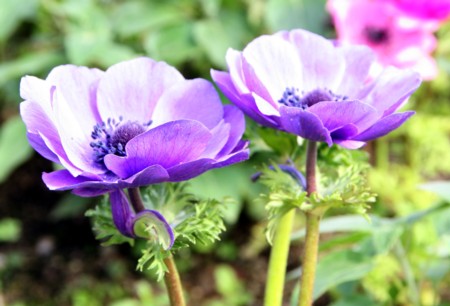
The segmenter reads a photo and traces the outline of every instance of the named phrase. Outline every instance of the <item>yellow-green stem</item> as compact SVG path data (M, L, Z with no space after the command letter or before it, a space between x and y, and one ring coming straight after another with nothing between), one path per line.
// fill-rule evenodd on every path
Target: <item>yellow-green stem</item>
M295 214L295 210L293 209L286 213L279 221L278 227L276 230L270 256L268 274L267 276L264 306L278 306L282 305L283 293L289 249L292 226Z
M308 306L312 305L313 301L313 296L315 277L318 253L319 237L319 225L321 216L313 213L306 213L306 235L305 239L303 259L302 264L302 271L300 289L300 293L299 306Z
M168 258L164 259L164 261L168 269L164 277L165 282L169 297L171 306L186 306L185 302L181 283L179 275L172 255L171 254Z

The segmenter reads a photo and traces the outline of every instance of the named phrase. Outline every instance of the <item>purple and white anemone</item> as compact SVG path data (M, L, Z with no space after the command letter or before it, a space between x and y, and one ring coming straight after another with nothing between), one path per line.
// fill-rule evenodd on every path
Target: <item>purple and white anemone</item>
M234 106L223 106L217 93L211 83L202 79L187 80L174 68L163 62L157 62L148 58L140 58L116 64L105 71L70 65L59 66L53 69L45 80L30 76L23 77L20 87L21 96L25 101L20 104L21 115L26 125L28 139L33 148L46 158L62 165L65 169L43 174L44 183L52 190L71 190L79 196L94 196L112 192L113 209L119 209L124 200L122 189L131 188L164 182L176 182L190 179L208 170L229 165L247 159L249 154L246 141L241 140L245 127L244 114ZM132 229L123 222L121 233L132 235ZM135 217L127 213L127 219Z
M421 83L419 74L412 71L388 67L375 79L370 78L369 71L374 59L374 54L369 48L362 46L337 46L330 41L318 35L302 30L293 30L262 36L250 42L242 52L229 49L226 56L229 72L211 70L212 78L227 97L250 117L262 125L288 132L313 141L325 142L330 146L334 143L346 148L355 149L363 146L366 142L382 136L397 128L413 115L413 111L395 113Z

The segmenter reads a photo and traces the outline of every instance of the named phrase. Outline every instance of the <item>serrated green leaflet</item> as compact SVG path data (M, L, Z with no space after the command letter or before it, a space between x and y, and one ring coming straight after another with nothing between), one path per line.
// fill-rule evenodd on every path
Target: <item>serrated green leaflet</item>
M113 222L112 217L111 208L109 202L108 197L105 196L98 205L94 209L90 209L84 214L91 219L92 227L95 234L96 239L102 241L101 246L107 246L115 244L121 244L126 242L133 246L134 240L130 238L126 237L119 233Z
M159 282L163 279L164 275L168 270L167 266L164 262L164 259L170 255L170 252L163 250L160 245L155 243L149 240L146 245L142 251L142 255L138 262L136 269L142 271L145 269L152 270L155 274Z
M175 232L176 240L173 249L177 249L188 246L190 244L200 243L204 245L212 243L219 239L219 234L225 230L225 226L223 221L221 209L222 203L215 200L208 200L193 204L186 208L185 212L186 218L175 227Z

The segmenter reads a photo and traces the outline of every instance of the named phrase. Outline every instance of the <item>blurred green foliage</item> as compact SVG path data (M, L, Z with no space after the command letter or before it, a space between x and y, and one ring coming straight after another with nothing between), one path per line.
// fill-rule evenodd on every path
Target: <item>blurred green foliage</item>
M18 115L20 77L27 74L44 78L54 66L65 63L98 67L104 69L117 62L139 56L148 56L175 65L188 78L200 77L209 78L209 68L226 69L224 55L228 47L240 49L255 36L280 30L302 27L332 38L334 34L324 9L325 0L26 0L1 0L0 5L0 163L0 183L5 183L14 169L30 158L32 151L26 141L24 127ZM450 26L448 22L437 34L439 45L435 55L441 72L436 80L423 84L410 100L408 107L417 111L416 115L400 129L382 140L387 146L387 155L368 149L379 160L385 158L387 162L369 171L369 184L379 196L371 211L371 224L359 216L338 216L338 212L328 215L322 225L324 239L320 247L324 254L320 262L316 296L328 291L333 306L372 305L449 305L450 261L450 214L449 203L450 156ZM260 184L250 184L249 176L265 164L286 163L290 157L300 169L304 164L304 148L295 137L260 127L249 121L246 136L251 140L252 160L247 163L212 171L193 180L188 191L205 198L229 196L235 200L224 213L228 227L234 227L244 210L256 223L247 249L238 250L232 239L214 247L202 249L230 261L243 254L251 258L267 246L262 229L266 223L263 206L252 201L266 189ZM78 305L104 305L106 301L113 306L167 305L167 298L157 285L134 281L127 290L112 280L101 283L84 278L69 286L55 303ZM248 286L229 265L218 265L214 271L217 296L207 301L205 305L248 305L254 299L247 290ZM49 218L57 220L81 213L88 203L69 197L62 200ZM5 244L11 244L20 239L21 222L3 217L0 221L0 241ZM349 163L350 159L324 146L320 148L321 170ZM18 251L1 254L0 275L11 274L26 260ZM359 151L347 154L364 161L367 155ZM11 301L11 305L30 305L24 296L24 302L19 299ZM184 257L180 265L189 269L191 262ZM294 245L302 235L302 231L294 233ZM293 269L291 275L294 279L299 272ZM439 181L433 184L424 184L430 181ZM2 291L7 284L0 283Z

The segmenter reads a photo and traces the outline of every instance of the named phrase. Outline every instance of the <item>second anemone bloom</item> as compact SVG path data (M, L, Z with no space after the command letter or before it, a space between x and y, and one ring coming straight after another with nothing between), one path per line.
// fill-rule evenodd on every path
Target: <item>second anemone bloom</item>
M326 142L330 146L334 143L346 148L354 149L362 146L368 141L383 136L403 124L414 112L395 113L421 83L420 76L416 72L388 67L375 79L370 78L369 71L374 61L373 51L363 46L337 46L332 42L318 35L302 30L293 30L262 36L254 40L241 52L229 49L226 56L229 72L212 71L213 79L228 98L254 120L263 125L288 132L310 140Z
M21 115L26 125L28 138L34 149L51 161L61 164L65 169L43 174L44 183L52 190L72 190L76 194L84 196L94 196L126 188L132 188L169 181L174 182L190 179L210 169L221 167L248 159L247 142L241 140L245 128L244 115L234 106L223 106L217 93L211 83L202 79L186 80L177 70L163 62L157 62L148 58L139 58L117 64L104 71L69 65L65 65L54 68L45 80L29 76L24 77L21 82L21 96L25 101L20 104Z

